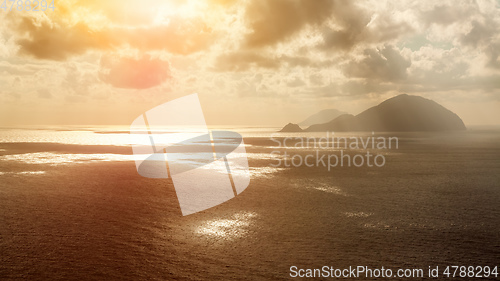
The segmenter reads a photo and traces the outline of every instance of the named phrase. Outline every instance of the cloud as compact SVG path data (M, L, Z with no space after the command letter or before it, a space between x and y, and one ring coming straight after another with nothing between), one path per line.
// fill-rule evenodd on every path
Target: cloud
M297 77L294 78L286 83L287 86L290 87L298 87L305 86L306 84L301 78Z
M329 18L334 7L335 3L329 0L317 0L313 1L307 0L276 0L272 1L264 0L259 0L255 1L251 1L246 8L246 13L245 18L250 31L246 36L244 44L248 47L261 47L275 44L294 35L308 25L319 25Z
M258 54L254 52L236 52L219 55L216 59L214 69L220 71L246 71L254 67L271 68L278 68L280 64L277 58L273 58Z
M362 8L350 1L333 1L285 0L269 1L260 0L248 2L245 12L246 28L251 31L245 33L238 50L220 54L216 61L215 69L219 71L245 71L258 68L278 69L284 67L301 67L324 68L337 64L346 58L338 59L342 53L335 54L336 50L347 54L353 47L368 48L370 43L375 45L393 40L414 31L410 25L400 20L394 20L387 14Z
M204 50L210 46L218 36L202 20L196 19L192 19L172 18L168 24L164 24L146 27L126 28L118 28L107 30L108 38L114 38L113 44L120 46L127 45L143 51L158 50L164 50L174 54L186 55Z
M331 27L324 27L322 33L323 41L319 46L320 48L325 49L333 48L336 49L349 49L357 43L363 41L363 32L370 21L370 14L354 5L352 1L338 1L336 4L336 8L333 15L335 22L335 26Z
M457 5L438 5L434 6L431 10L427 10L420 12L420 16L425 24L429 25L433 24L444 25L448 25L454 23L458 21L462 21L472 15L473 9L462 3Z
M385 12L379 13L369 12L356 6L351 1L344 1L334 15L336 25L332 27L325 27L322 31L322 37L323 41L317 46L322 50L345 51L357 46L366 46L366 44L377 44L387 42L398 38L404 35L408 35L414 31L412 27L407 23L403 21L394 19Z
M332 65L336 62L330 59L318 60L304 56L298 56L280 55L259 51L238 51L234 52L222 54L217 57L213 69L217 71L246 71L257 68L272 69L278 69L282 67L288 68L295 67L304 67L319 68Z
M102 81L118 88L143 89L150 88L159 85L165 81L170 77L170 70L168 62L152 58L147 55L145 55L138 59L114 56L104 56L101 58L99 76Z
M350 1L332 1L288 0L268 1L261 0L257 1L251 1L246 10L246 21L250 32L246 34L244 41L243 48L249 48L270 46L285 42L298 35L309 26L315 30L310 33L320 32L323 41L318 44L319 48L325 50L347 50L358 44L369 42L384 42L398 37L403 34L411 32L412 28L406 22L393 20L389 14L383 13L379 14L362 8Z
M324 81L323 76L321 74L315 73L310 75L309 76L309 82L310 84L315 86L319 86L323 85Z
M36 20L35 18L23 17L18 26L18 32L26 35L17 41L20 48L19 53L31 55L39 59L62 60L66 59L69 55L82 54L87 50L91 48L107 48L111 46L108 43L99 41L99 37L94 34L84 23L80 23L70 26L63 26L57 23L52 23L48 20Z
M387 45L379 49L365 49L363 53L364 57L358 61L351 61L344 66L344 74L349 77L364 78L385 81L397 81L405 79L407 76L407 70L411 64L410 60L402 56L398 50L391 46Z
M2 73L14 75L32 75L39 71L44 69L53 68L52 66L49 66L37 63L38 64L14 64L7 61L1 61L0 64L0 73Z
M85 64L80 64L73 62L63 64L64 68L63 70L65 74L61 84L67 94L70 94L82 96L88 96L93 94L92 87L96 85L99 81L97 77L97 67L93 65L88 69L86 69Z
M17 43L20 47L19 52L40 59L57 60L61 61L75 55L80 55L90 50L96 50L107 51L127 47L135 48L141 51L164 50L174 54L186 55L206 49L216 38L211 29L200 19L192 19L172 18L169 22L150 26L138 26L134 27L120 26L105 26L98 28L92 28L82 20L73 24L54 18L40 18L24 16L13 25L17 28L18 37Z
M339 86L339 92L353 96L364 95L374 93L378 94L397 90L397 88L392 85L385 83L377 83L372 80L364 81L353 80L346 82Z
M472 23L472 27L470 31L466 34L462 35L460 40L462 44L470 46L475 48L484 44L489 44L496 33L497 35L498 29L493 22L491 22L484 24L475 20Z
M500 69L500 41L498 42L493 43L485 48L485 53L487 57L487 62L486 66L496 69Z

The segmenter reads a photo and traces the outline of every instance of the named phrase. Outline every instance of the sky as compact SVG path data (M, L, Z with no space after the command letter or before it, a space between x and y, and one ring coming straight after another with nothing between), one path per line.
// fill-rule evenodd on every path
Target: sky
M0 126L59 125L128 125L138 116L152 107L189 94L198 93L208 125L281 126L289 122L297 123L320 110L334 108L354 115L393 96L403 93L422 96L436 101L459 115L467 125L500 125L500 1L390 1L266 0L241 1L225 0L84 0L54 1L54 9L43 12L0 10Z

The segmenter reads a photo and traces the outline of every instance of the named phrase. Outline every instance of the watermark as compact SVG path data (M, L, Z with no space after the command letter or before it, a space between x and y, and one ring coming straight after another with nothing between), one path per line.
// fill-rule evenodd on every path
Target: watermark
M403 268L393 269L385 267L375 268L367 266L351 266L344 268L338 268L326 265L318 268L301 268L297 266L291 266L289 276L293 278L299 277L300 278L372 278L437 278L441 277L446 278L492 278L496 279L499 275L497 266L475 266L471 265L465 266L439 266L423 268Z
M348 137L344 136L336 137L334 132L326 132L326 136L318 138L312 137L290 137L280 138L275 134L271 135L271 140L277 144L271 153L271 157L276 161L270 165L276 167L326 167L330 172L332 168L339 167L383 167L386 163L386 159L383 152L394 149L399 149L399 141L397 137L376 136L374 132L367 136L354 136Z
M54 0L49 1L45 0L0 0L1 4L0 5L0 9L8 12L13 11L27 11L25 12L32 11L36 12L38 11L43 12L49 10L55 11Z
M299 268L296 266L290 266L290 277L295 278L295 277L322 278L387 278L396 277L400 278L404 277L409 278L420 278L424 277L424 270L419 268L411 269L399 269L395 272L391 269L383 267L379 268L373 268L366 266L350 266L347 268L336 268L332 266L324 266L320 268Z
M208 130L197 94L192 94L160 105L146 112L134 120L130 128L130 133L133 151L136 158L136 167L139 174L145 177L162 179L171 178L175 188L182 214L189 215L218 205L238 195L249 185L250 176L245 148L241 135L235 132L227 131L212 131Z

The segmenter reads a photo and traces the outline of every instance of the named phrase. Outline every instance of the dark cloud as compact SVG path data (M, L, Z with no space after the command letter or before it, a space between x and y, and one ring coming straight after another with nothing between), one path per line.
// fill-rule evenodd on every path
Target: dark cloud
M385 81L399 81L405 79L407 76L407 69L411 66L411 61L402 56L398 50L391 46L387 45L379 49L365 49L363 53L364 54L364 58L358 61L352 61L343 66L344 74L348 77L364 78Z
M323 33L323 38L324 42L318 46L322 49L349 49L351 48L362 39L361 33L360 31L352 32L344 30L337 30L329 29Z
M325 50L333 49L347 50L358 44L368 42L382 42L396 38L411 31L411 27L406 23L393 21L389 15L382 15L373 19L373 13L360 8L352 1L335 1L329 0L321 1L299 0L282 0L272 1L261 0L257 1L251 1L246 11L246 21L251 32L246 35L243 46L244 48L253 47L263 47L286 41L310 25L323 36L323 41L318 47ZM371 26L368 25L372 21Z
M481 50L486 57L486 62L485 66L494 69L500 69L500 41L498 35L500 32L500 25L491 18L484 18L481 20L473 20L471 23L471 29L460 37L460 43L467 47L477 50Z
M326 49L332 48L341 49L349 49L357 43L363 40L363 32L370 21L371 15L354 5L352 1L336 1L336 7L333 14L337 27L333 28L329 27L322 30L323 42L320 46L321 48Z
M17 42L20 47L19 52L22 54L28 54L40 59L63 60L71 55L78 54L82 54L87 50L91 48L108 48L109 44L99 41L99 37L94 34L85 24L81 23L71 26L67 26L63 27L58 24L52 24L48 21L35 22L35 18L23 17L18 26L18 31L25 36Z
M333 50L341 50L346 51L357 45L364 45L368 43L378 43L391 40L413 30L408 24L393 21L388 17L381 16L373 18L371 13L360 8L351 1L341 1L279 0L273 1L259 0L250 2L246 9L246 18L247 26L251 31L245 35L240 50L220 55L216 62L215 69L222 71L245 71L256 67L276 69L283 67L302 67L323 68L338 63L338 59L319 59L309 55L316 48L327 52ZM322 35L322 42L300 48L298 53L286 55L273 55L269 50L262 47L271 46L291 40L307 27L311 27L310 32Z
M128 58L113 56L103 56L101 60L100 67L99 77L102 81L110 84L118 88L144 89L153 87L159 85L165 81L170 77L170 70L168 62L158 59L154 59L146 55L138 59L132 58Z
M500 42L496 42L486 47L485 53L487 57L487 66L496 69L500 69Z
M251 1L246 10L246 21L251 31L247 34L244 42L246 47L261 47L275 44L294 35L308 25L318 25L322 23L330 17L335 4L332 0L275 0L271 1L265 0L258 0L256 1Z
M339 27L333 28L329 27L322 30L323 42L317 46L323 50L331 50L335 51L340 50L349 50L355 46L372 43L380 43L389 41L408 34L414 30L407 23L394 21L390 16L384 14L376 16L371 15L366 11L355 6L352 2L346 1L342 3L343 7L339 11L335 13L334 17Z
M486 23L482 23L476 20L471 22L472 26L471 30L460 38L461 43L468 46L476 48L483 45L491 43L492 39L498 32L498 28L493 22L489 21Z

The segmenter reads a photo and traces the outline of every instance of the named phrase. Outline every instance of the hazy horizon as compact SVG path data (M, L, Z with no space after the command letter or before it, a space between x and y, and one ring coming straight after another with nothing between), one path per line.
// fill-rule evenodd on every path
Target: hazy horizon
M98 122L103 120L97 120L94 115L89 118L85 116L81 119L88 119L98 121L94 123L79 123L55 121L51 123L43 123L45 119L42 119L37 122L22 122L26 119L15 119L15 113L12 117L0 120L0 127L27 127L32 126L36 127L43 126L130 126L131 118L124 118L121 116L115 116L110 119L104 119L104 121L111 120L120 120L119 123L114 123ZM259 123L255 122L251 123L239 123L224 121L227 123L210 123L214 120L209 116L205 116L207 123L211 126L231 126L240 127L245 126L260 127L264 128L269 127L282 127L289 123L299 123L323 110L330 109L338 109L336 108L324 108L315 112L307 113L303 112L299 115L291 117L291 120L286 120L282 118L273 121ZM459 115L459 116L464 122L467 127L499 127L500 123L489 122L481 123L470 123ZM379 104L380 103L376 103L355 113L347 112L345 113L348 114L356 115L370 108ZM61 116L54 116L55 118L60 120ZM304 128L309 126L300 126ZM4 122L9 120L9 123ZM4 112L5 116L6 112Z

